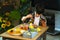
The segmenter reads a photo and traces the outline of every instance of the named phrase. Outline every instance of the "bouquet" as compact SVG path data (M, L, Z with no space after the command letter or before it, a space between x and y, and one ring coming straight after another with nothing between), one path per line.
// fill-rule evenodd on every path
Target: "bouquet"
M0 33L3 32L4 32L13 27L11 22L8 17L1 17L0 15Z

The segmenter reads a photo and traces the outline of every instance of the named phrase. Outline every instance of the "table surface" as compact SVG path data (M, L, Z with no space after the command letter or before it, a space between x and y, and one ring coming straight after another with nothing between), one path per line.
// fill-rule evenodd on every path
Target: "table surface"
M41 31L39 32L38 33L34 38L25 38L21 36L14 36L10 35L6 32L5 32L1 34L0 35L1 37L10 38L17 39L21 40L19 39L24 40L35 40L42 35L43 35L43 33L47 31L48 27L42 27L41 25L40 29L41 27Z

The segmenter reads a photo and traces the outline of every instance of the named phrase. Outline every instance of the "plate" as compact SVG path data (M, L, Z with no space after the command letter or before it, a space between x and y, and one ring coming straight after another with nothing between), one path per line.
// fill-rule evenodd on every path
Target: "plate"
M20 33L16 34L12 33L7 33L14 36L18 36L22 34Z
M21 35L21 32L14 32L14 31L12 32L10 31L14 29L12 29L11 29L6 32L11 35L17 35L15 36Z

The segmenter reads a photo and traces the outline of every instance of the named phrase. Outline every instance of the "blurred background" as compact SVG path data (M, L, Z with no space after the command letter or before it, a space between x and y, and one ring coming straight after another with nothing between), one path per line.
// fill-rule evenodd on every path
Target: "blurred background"
M47 35L49 37L47 40L49 40L49 38L52 40L60 40L59 38L60 37L60 0L0 0L0 16L2 16L2 17L8 17L10 21L12 22L12 25L16 26L17 25L23 22L21 21L21 17L27 15L29 13L29 11L32 6L34 8L36 6L36 4L40 4L40 6L42 6L45 9L44 16L47 18L47 24L49 28L47 32L49 34ZM6 13L7 12L9 13L9 16L5 16ZM54 36L51 36L51 35L54 35ZM55 35L57 35L56 37ZM11 16L14 15L14 16ZM59 35L59 36L58 36ZM56 39L55 39L56 38Z

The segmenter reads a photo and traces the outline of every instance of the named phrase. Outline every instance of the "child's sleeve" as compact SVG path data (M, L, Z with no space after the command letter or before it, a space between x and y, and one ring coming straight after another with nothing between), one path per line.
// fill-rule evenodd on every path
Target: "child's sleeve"
M41 14L41 19L44 19L47 24L47 20L46 17Z

